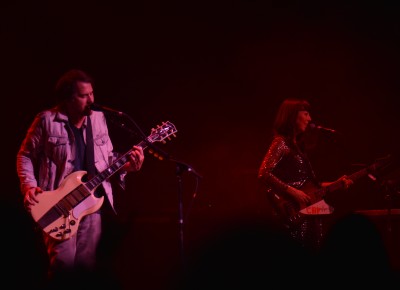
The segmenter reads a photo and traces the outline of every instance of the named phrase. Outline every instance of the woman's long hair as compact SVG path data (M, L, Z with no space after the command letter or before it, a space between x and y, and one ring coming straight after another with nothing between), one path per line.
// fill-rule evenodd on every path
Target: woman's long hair
M296 131L296 122L299 111L310 111L311 107L308 101L303 99L289 98L283 101L280 106L277 112L273 126L273 135L280 135L286 138L289 143L293 145L293 139L296 138L297 143L299 147L303 150L305 149L305 144L304 135L305 134L301 133L295 137Z

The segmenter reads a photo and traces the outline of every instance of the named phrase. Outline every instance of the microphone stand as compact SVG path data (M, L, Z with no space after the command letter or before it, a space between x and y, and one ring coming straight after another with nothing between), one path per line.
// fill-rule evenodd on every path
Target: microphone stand
M175 163L175 171L177 179L178 189L178 223L179 245L179 254L182 270L185 269L184 237L184 228L185 220L184 216L183 191L183 187L182 176L184 172L188 172L193 174L197 180L204 178L195 171L193 167L183 162L171 157L168 153L159 148L152 143L148 141L147 137L140 128L134 120L128 115L122 112L116 112L118 116L124 116L128 118L135 126L140 134L140 136L147 146L153 150L157 155L162 157L162 159L168 160ZM138 138L138 133L130 128L126 127L124 123L118 123L119 127L126 130Z
M389 255L391 257L395 248L395 238L393 230L393 198L396 192L395 188L391 185L392 181L389 179L380 177L375 175L369 174L369 177L378 184L379 189L383 190L384 194L384 200L386 204L385 208L386 216L385 226L387 246L389 250ZM394 261L389 261L392 263ZM399 210L395 210L396 212Z
M183 204L183 190L182 175L185 170L185 167L181 165L183 164L177 162L176 165L176 173L178 188L178 221L179 243L179 252L182 269L185 269L185 264L184 243L184 225Z
M390 180L385 180L379 184L382 186L385 192L384 200L386 201L387 217L386 223L386 227L388 238L388 247L390 250L394 249L395 244L393 228L393 197L396 192L395 188L393 188L390 184Z
M179 248L181 264L182 269L185 269L186 263L185 259L184 244L184 229L185 221L183 209L184 208L183 199L183 191L182 174L185 172L190 172L194 174L197 179L201 179L203 177L197 173L191 166L185 163L172 158L170 158L170 161L175 162L176 166L176 173L178 188L178 216L179 244Z

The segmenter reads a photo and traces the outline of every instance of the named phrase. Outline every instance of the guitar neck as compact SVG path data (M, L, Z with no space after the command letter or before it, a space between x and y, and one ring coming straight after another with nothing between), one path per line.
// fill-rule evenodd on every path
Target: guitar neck
M372 168L374 167L370 166L360 170L348 176L348 178L352 180L354 182L359 179L367 175L371 169ZM336 190L338 190L344 187L343 181L339 180L337 181L336 181L327 186L326 189L328 192L332 192Z
M87 182L86 183L86 187L91 191L93 190L98 186L104 181L109 178L122 168L129 160L129 157L133 149L131 149L128 151L120 157L107 168L103 171L97 175L95 176ZM143 141L142 141L136 145L140 146L144 149L148 148L147 147L147 142Z
M130 149L130 150L120 157L115 161L107 168L103 171L85 183L87 190L92 191L104 181L109 178L124 166L129 160L129 156L134 149ZM156 127L158 128L153 128L150 135L135 146L139 146L143 148L143 150L147 148L147 146L155 142L159 142L163 141L164 143L165 138L169 138L172 134L173 137L177 131L175 126L171 122L167 121L162 123L162 125Z

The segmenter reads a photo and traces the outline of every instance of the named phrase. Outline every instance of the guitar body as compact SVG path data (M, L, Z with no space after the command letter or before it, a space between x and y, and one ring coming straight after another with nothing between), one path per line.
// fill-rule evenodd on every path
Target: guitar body
M324 201L325 189L316 185L311 182L307 182L299 189L306 193L311 199L310 204L299 203L293 198L287 194L271 193L269 196L273 206L282 220L286 227L292 227L297 224L304 220L306 215L319 215L332 214L334 209Z
M31 209L31 214L33 218L45 232L55 239L62 240L68 239L76 233L81 219L85 216L98 210L103 203L104 197L97 198L90 192L87 189L82 181L82 177L86 174L86 171L76 171L67 177L55 191L45 191L37 195L38 202ZM78 198L83 200L74 205Z

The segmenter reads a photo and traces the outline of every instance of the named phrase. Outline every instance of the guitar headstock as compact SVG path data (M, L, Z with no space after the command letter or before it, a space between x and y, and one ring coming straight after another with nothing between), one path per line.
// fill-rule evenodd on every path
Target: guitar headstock
M168 121L164 122L156 127L151 129L151 133L147 140L149 143L160 142L165 143L165 139L171 140L170 136L176 137L175 133L176 135L177 130L175 126L175 125ZM156 149L154 147L149 149L149 153L153 155L160 160L163 160L165 156L168 156L168 154L159 149L160 148Z
M175 125L168 121L166 122L162 122L162 124L157 126L156 128L152 128L150 136L148 137L148 141L152 143L156 142L160 142L165 143L165 139L171 140L170 136L176 137L175 133L176 135L177 130L175 126Z

